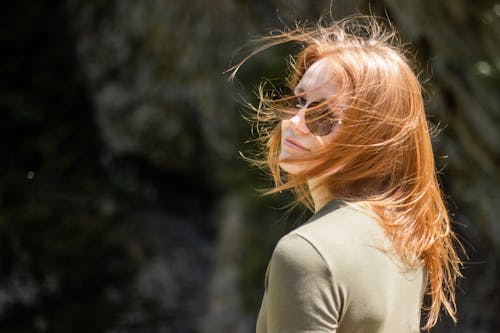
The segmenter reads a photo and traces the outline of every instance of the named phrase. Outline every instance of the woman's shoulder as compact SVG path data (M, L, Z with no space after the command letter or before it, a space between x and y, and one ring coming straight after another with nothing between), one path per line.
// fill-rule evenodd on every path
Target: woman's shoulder
M317 273L328 274L328 266L321 253L317 248L314 243L311 243L308 239L297 233L291 232L280 239L275 248L270 262L276 267L286 268L289 273L293 272L303 274Z

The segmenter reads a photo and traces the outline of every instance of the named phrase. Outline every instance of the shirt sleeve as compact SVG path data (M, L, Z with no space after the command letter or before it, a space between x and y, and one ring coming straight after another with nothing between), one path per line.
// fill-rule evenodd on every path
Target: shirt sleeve
M340 318L344 298L341 291L337 286L327 264L314 245L300 235L292 233L285 236L278 243L273 253L269 266L267 286L267 325L269 333L307 333L336 332Z

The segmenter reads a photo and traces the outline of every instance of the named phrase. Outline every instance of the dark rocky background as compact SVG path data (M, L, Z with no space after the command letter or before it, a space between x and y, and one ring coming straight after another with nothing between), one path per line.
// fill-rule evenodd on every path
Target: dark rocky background
M235 84L230 85L224 72L237 49L250 39L297 19L314 21L331 6L329 1L284 0L102 1L62 0L47 2L29 0L0 5L0 144L2 152L0 167L0 332L164 332L171 333L252 332L262 293L265 266L277 239L308 216L303 211L293 211L286 222L281 208L287 196L261 198L255 190L270 185L267 179L238 158L238 152L252 149L250 130L241 116L240 96L245 98L262 76L273 78L282 75L287 47L264 52L245 66ZM460 235L469 254L458 293L459 323L456 327L445 318L432 332L500 332L500 222L500 3L486 0L354 1L334 1L333 15L338 18L358 11L388 16L414 49L426 79L429 119L443 129L434 141L441 178Z

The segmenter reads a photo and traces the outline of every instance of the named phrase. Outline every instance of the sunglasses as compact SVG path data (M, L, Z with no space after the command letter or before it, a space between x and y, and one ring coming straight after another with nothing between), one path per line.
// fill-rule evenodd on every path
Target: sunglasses
M333 116L330 107L324 102L311 102L308 106L305 112L305 122L307 127L312 134L316 136L324 136L330 134L336 124L341 124L341 120ZM290 119L296 115L305 105L305 99L302 97L297 97L297 105L294 107L288 107L283 109L279 108L274 108L274 112L276 117L281 120L285 120Z

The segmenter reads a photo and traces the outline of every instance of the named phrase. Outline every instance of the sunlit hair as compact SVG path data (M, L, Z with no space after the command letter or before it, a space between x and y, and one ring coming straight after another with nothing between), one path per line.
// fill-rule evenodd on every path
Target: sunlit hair
M424 109L421 86L401 46L397 43L394 32L372 17L355 17L327 25L322 23L310 28L299 26L263 38L259 47L240 63L231 69L233 77L242 64L256 54L272 46L288 42L297 42L302 48L296 57L290 58L290 74L284 84L285 88L262 84L258 90L259 102L254 108L255 122L265 155L255 162L267 165L275 183L274 192L291 188L299 201L312 209L313 203L306 179L319 179L319 186L327 186L333 198L369 206L378 215L393 246L407 268L414 268L425 265L427 276L427 293L430 297L430 304L423 309L427 311L427 321L423 329L429 329L436 324L442 306L456 322L455 286L461 263L453 244L460 245L451 229L450 220L437 179L431 140ZM275 114L290 111L290 100L296 98L290 91L296 86L307 69L319 59L326 59L335 74L337 93L326 101L334 118L342 120L342 125L335 128L337 133L333 141L322 151L309 157L312 167L298 175L285 174L279 167L281 128Z

